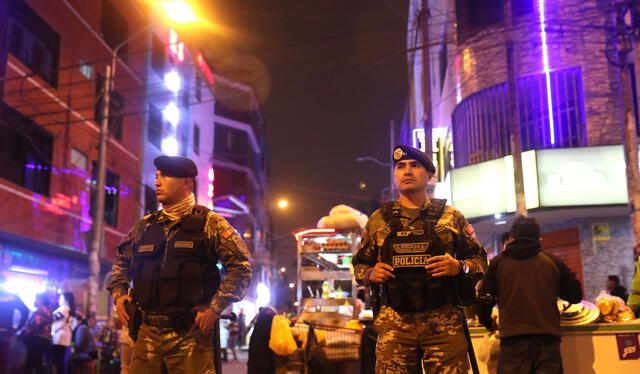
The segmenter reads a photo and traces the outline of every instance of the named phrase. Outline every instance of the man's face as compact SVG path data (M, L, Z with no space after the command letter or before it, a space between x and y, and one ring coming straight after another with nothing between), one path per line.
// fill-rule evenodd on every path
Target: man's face
M394 171L394 181L396 186L400 192L405 194L409 193L424 192L428 182L432 176L418 161L410 159L399 161L396 165Z
M614 289L617 285L617 283L613 280L607 280L607 286L606 286L608 290L610 290Z
M159 202L163 204L171 204L181 200L189 193L189 184L187 178L182 178L167 176L157 169L156 174L156 180L155 184L156 188L156 196Z

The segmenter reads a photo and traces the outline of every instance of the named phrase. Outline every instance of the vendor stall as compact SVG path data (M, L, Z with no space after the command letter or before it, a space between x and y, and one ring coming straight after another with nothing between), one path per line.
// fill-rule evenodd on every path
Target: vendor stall
M609 324L597 323L582 325L562 325L563 334L561 346L564 373L587 374L607 374L640 373L640 347L638 347L638 335L640 331L640 320L636 323ZM473 345L476 352L479 352L487 331L483 328L470 328ZM480 373L490 373L487 362L479 362Z

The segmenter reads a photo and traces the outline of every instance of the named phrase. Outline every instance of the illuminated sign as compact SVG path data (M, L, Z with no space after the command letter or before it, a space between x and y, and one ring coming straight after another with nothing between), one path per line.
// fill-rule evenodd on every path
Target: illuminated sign
M203 54L198 53L196 60L197 63L200 69L209 83L210 85L214 84L214 80L213 73L204 59L202 55Z
M426 148L425 145L425 132L423 128L417 128L412 130L412 146L415 148L419 149L424 152Z
M624 154L621 145L591 147L551 149L523 152L522 157L526 202L527 210L542 207L584 206L624 204L628 202ZM455 169L451 173L452 205L459 209L469 218L483 217L496 214L515 211L515 194L512 156Z
M170 28L169 39L169 49L172 55L180 62L184 62L184 43L179 41L178 35L176 31Z
M623 150L621 145L614 145L610 146L542 150L537 152L538 173L541 205L549 207L560 206L626 204L628 199L627 195L625 165Z
M458 209L468 218L491 216L497 213L514 212L516 207L512 155L502 158L452 170L451 175L451 183L452 205ZM539 207L536 170L535 151L529 151L522 154L526 202L527 208L531 209Z
M208 181L209 179L207 195L210 199L208 203L208 208L212 210L213 210L214 185L215 177L215 173L213 167L210 167L208 171Z

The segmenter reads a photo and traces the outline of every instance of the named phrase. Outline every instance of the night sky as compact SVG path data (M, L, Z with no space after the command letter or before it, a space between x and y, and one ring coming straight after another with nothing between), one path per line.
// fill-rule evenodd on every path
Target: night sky
M406 47L407 1L389 0L325 0L321 1L281 0L214 0L215 22L226 27L225 37L207 42L209 58L220 66L248 67L253 73L237 79L251 82L259 93L266 125L270 174L269 181L273 231L272 245L279 265L291 265L294 260L294 241L290 233L302 227L311 227L335 205L345 203L370 214L381 191L388 183L389 170L370 162L362 163L355 161L358 156L370 156L389 162L389 122L394 119L399 127L404 113L408 94L407 61L403 51ZM285 212L274 207L279 198L286 198L291 204ZM360 182L366 183L366 189L360 189Z

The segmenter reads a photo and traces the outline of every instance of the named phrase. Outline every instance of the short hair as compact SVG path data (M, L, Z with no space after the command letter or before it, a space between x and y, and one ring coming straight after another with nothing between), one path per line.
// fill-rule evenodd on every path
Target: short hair
M540 227L535 218L530 218L522 216L518 216L513 223L510 230L510 237L517 240L540 241Z
M510 232L508 231L501 233L501 243L503 244L508 241L508 240L510 237Z
M608 278L608 280L616 282L616 284L620 284L620 280L618 276L616 275L609 275Z

